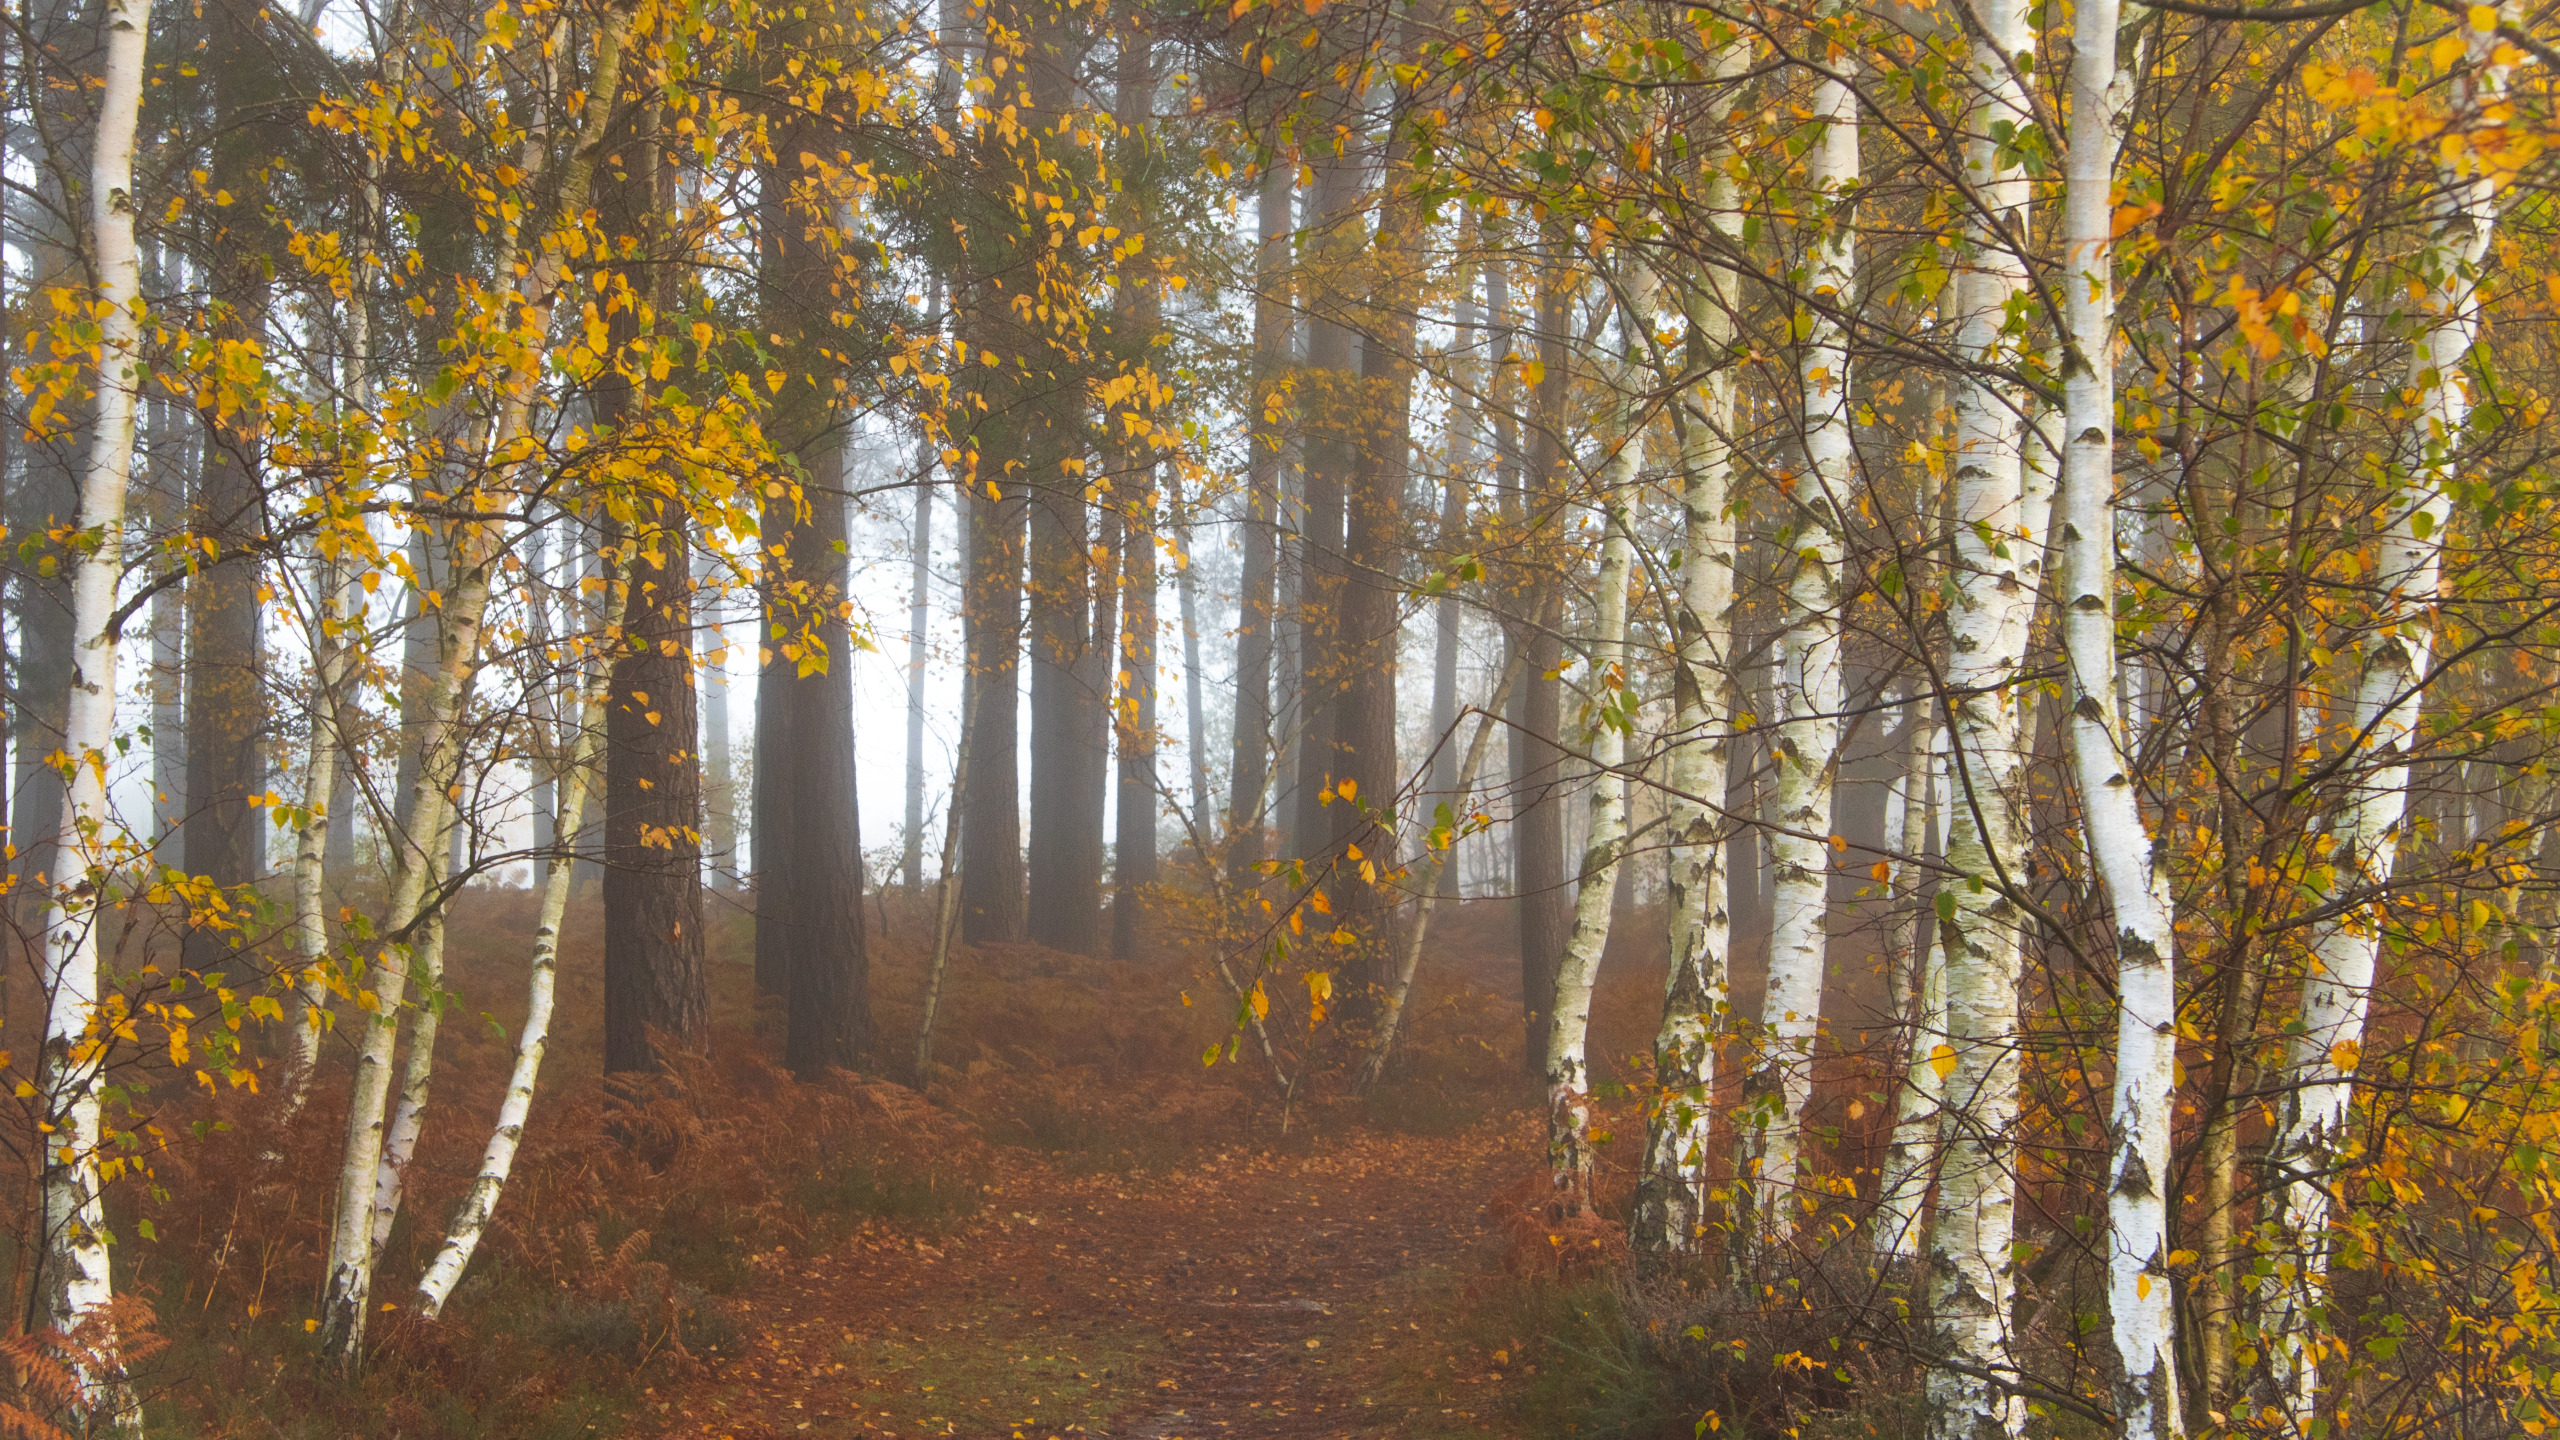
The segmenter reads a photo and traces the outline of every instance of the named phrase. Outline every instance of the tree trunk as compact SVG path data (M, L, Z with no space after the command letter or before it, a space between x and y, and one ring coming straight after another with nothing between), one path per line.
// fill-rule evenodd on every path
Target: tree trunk
M1675 415L1681 447L1683 544L1672 628L1674 729L1669 741L1667 920L1671 961L1654 1049L1655 1108L1650 1114L1630 1238L1640 1254L1693 1254L1706 1233L1707 1161L1717 1049L1728 1003L1730 934L1721 807L1728 789L1733 718L1734 598L1739 561L1735 519L1730 510L1737 380L1731 352L1736 334L1735 283L1727 269L1702 265L1687 297L1687 370L1704 378ZM1732 240L1739 228L1731 180L1711 158L1701 163L1709 219ZM1716 72L1729 78L1747 61L1747 47L1732 44L1717 53Z
M905 807L900 876L911 900L921 894L925 813L925 736L927 711L925 689L930 640L933 519L932 478L936 443L930 434L918 440L911 541ZM928 285L928 314L939 315L942 303L940 277L936 276Z
M1634 531L1644 453L1644 388L1621 382L1626 398L1618 421L1617 448L1601 478L1602 546L1586 692L1593 703L1594 722L1586 741L1595 771L1588 798L1589 832L1576 887L1574 922L1558 968L1550 1032L1545 1046L1550 1213L1560 1219L1596 1215L1596 1153L1590 1130L1589 1018L1593 991L1611 927L1627 823L1629 783L1622 772L1634 716L1633 686L1626 669L1628 598L1635 551ZM1640 271L1627 277L1621 319L1628 371L1651 344L1653 279Z
M1562 713L1560 620L1561 586L1557 586L1547 612L1525 617L1513 641L1528 651L1512 755L1515 807L1512 819L1526 1062L1533 1074L1546 1077L1557 970L1569 937L1576 902L1564 872L1563 753L1558 744ZM1559 525L1566 467L1567 331L1575 285L1551 236L1538 298L1535 346L1541 373L1534 390L1527 473L1529 522L1534 528Z
M185 870L227 890L255 883L264 873L266 812L248 802L267 790L262 742L267 730L261 637L260 562L242 552L263 534L263 438L255 406L228 416L204 411L201 462L192 509L192 535L209 553L187 587ZM225 339L254 342L264 337L270 282L253 250L265 239L259 141L267 132L260 119L275 86L257 38L265 19L256 9L221 2L205 16L217 138L212 149L212 173L241 202L231 208L233 251L214 261L210 277ZM217 925L189 924L183 962L193 970L216 969L247 937Z
M1143 907L1159 873L1156 842L1158 701L1156 643L1158 638L1156 540L1153 528L1154 498L1150 466L1129 498L1122 549L1122 606L1117 737L1118 763L1114 848L1113 955L1124 960L1136 956Z
M1798 375L1807 468L1790 496L1786 624L1779 692L1769 962L1760 1023L1767 1050L1750 1086L1743 1136L1759 1150L1748 1244L1783 1241L1798 1215L1803 1113L1810 1096L1826 966L1835 782L1843 702L1840 573L1844 560L1843 515L1853 507L1858 478L1849 421L1851 363L1844 313L1854 307L1853 197L1860 178L1858 106L1849 78L1831 78L1820 84L1812 106L1820 127L1807 156L1808 182L1823 206L1808 248L1806 291L1797 301L1804 328Z
M967 776L967 789L952 802L964 811L960 886L964 941L973 945L1018 939L1023 925L1023 863L1019 798L1018 733L1024 498L1018 484L990 479L968 493L969 579L965 610L968 714L963 723L973 734L978 755ZM979 439L983 464L999 450L990 444L1011 438L1000 423L982 423Z
M1353 465L1360 383L1355 366L1355 334L1347 311L1355 298L1345 293L1365 229L1359 156L1319 155L1307 281L1310 322L1307 362L1301 389L1309 421L1303 478L1304 505L1298 539L1299 579L1297 775L1289 848L1294 856L1311 860L1330 859L1347 836L1349 807L1334 807L1335 783L1345 772L1338 733L1348 666L1343 644L1345 629L1345 482Z
M2073 700L2067 735L2089 853L2115 914L2119 1003L2110 1123L2108 1305L2118 1360L2116 1406L2126 1440L2161 1440L2184 1431L2174 1346L2175 1282L2168 1268L2171 1129L2177 1100L2177 1006L2174 932L2168 874L2155 863L2153 835L2139 808L2134 759L2121 723L2115 629L2114 421L2116 404L2113 182L2125 100L2135 79L2116 59L2120 6L2115 0L2083 0L2075 14L2062 245L2069 264L2062 287L2067 346L2060 496L2056 516L2062 560L2061 625Z
M1937 1064L1946 1027L1946 975L1933 917L1919 914L1922 892L1903 863L1896 862L1894 892L1905 898L1908 918L1897 922L1888 962L1903 967L1897 977L1895 1014L1905 1032L1902 1081L1898 1090L1870 1231L1876 1253L1898 1261L1916 1256L1922 1239L1920 1219L1936 1156L1943 1079ZM1940 847L1950 818L1945 729L1937 722L1934 697L1915 696L1911 704L1914 718L1902 786L1901 855L1917 860L1927 852L1934 828Z
M457 524L455 580L423 706L415 784L406 802L413 822L395 835L396 864L378 933L389 937L366 975L378 1005L362 1020L319 1319L320 1354L343 1368L353 1368L361 1355L375 1270L367 1203L382 1151L398 1018L406 993L405 937L418 922L433 868L419 836L442 831L449 787L459 778L460 710L480 654L481 634L501 545L494 521ZM584 209L611 107L619 96L624 17L608 11L595 29L593 65L576 136L560 177L557 203L571 214ZM511 466L496 462L527 436L544 352L539 346L515 362L502 380L486 448L476 454L479 465L493 468L501 506L526 500ZM533 255L518 283L524 333L547 336L568 259L560 248L548 245ZM502 247L492 274L514 276L517 258L512 245ZM540 154L526 153L527 171L539 170Z
M717 599L706 603L697 598L696 653L702 667L703 837L706 885L734 890L738 879L735 768L730 708L727 607ZM696 564L696 597L717 576L716 563L706 556Z
M701 1050L708 1042L708 1007L700 853L701 773L693 745L699 729L691 659L691 590L686 523L680 506L661 495L641 499L620 569L625 578L619 648L613 653L606 718L603 908L604 996L604 1067L608 1073L658 1068L652 1030L682 1049ZM795 789L807 769L793 771Z
M133 163L149 27L149 0L107 0L104 18L106 65L88 191L96 270L100 358L93 443L79 495L78 524L103 540L80 555L70 583L76 647L66 688L63 751L75 761L56 841L67 872L76 856L83 886L60 883L50 894L44 931L52 960L40 1077L46 1131L41 1170L48 1323L68 1332L113 1300L101 1153L106 1143L102 1110L108 1045L85 1045L100 1004L100 942L116 883L109 871L116 831L107 807L106 766L115 741L117 632L111 621L124 554L126 500L136 435L136 402L143 387L140 276L135 240ZM140 1433L142 1414L122 1375L78 1364L73 1373L82 1412L105 1411L118 1431ZM116 1337L104 1336L109 1367Z
M2455 459L2473 405L2465 366L2481 323L2476 301L2481 268L2489 256L2502 201L2496 176L2477 163L2441 166L2424 252L2413 269L2424 314L2410 357L2406 389L2417 398L2412 461L2416 498L2392 517L2382 537L2375 593L2382 597L2354 707L2355 758L2364 766L2331 826L2340 891L2373 893L2392 879L2413 771L2401 760L2417 736L2432 655L2431 609L2440 589L2443 548L2454 510ZM2334 1164L2350 1123L2355 1070L2375 982L2383 927L2379 917L2350 914L2321 922L2307 942L2312 959L2265 1157L2266 1186L2285 1249L2302 1259L2259 1281L2259 1326L2272 1338L2273 1397L2296 1426L2308 1428L2317 1420L2322 1348L2339 1329L2326 1315ZM2470 68L2456 77L2453 111L2466 122L2504 99L2508 78L2497 28L2513 19L2479 6L2462 27Z
M1276 148L1264 163L1257 196L1258 251L1254 287L1254 310L1253 431L1242 525L1243 569L1236 639L1237 671L1227 830L1229 881L1238 892L1250 889L1258 877L1254 867L1266 857L1272 746L1289 743L1285 731L1275 732L1272 689L1280 532L1283 524L1283 448L1279 383L1293 357L1296 318L1290 306L1289 243L1294 207L1293 163Z
M1954 912L1943 924L1948 1008L1939 1192L1929 1237L1930 1308L1948 1364L1932 1369L1925 1388L1930 1440L1999 1440L2019 1433L2025 1408L1991 1377L2016 1371L2009 1349L2015 1221L2015 1131L2020 1102L2019 980L2025 916L2009 894L2026 872L2025 776L2031 694L2018 691L2038 589L2051 480L2028 462L2024 391L2005 378L2016 367L2018 342L2004 333L2008 306L2027 284L2024 269L2004 237L2021 233L2030 196L2025 172L2002 164L1989 125L2030 123L2021 81L2009 60L2034 42L2023 0L1972 0L1980 35L1968 64L1979 97L1966 159L1987 213L1975 216L1979 259L1960 278L1961 350L1970 372L1959 388L1953 597L1944 683L1950 696L1954 817L1947 848Z
M620 614L610 636L604 747L603 887L604 1068L607 1073L655 1070L662 1064L653 1033L681 1050L700 1051L708 1041L708 1004L701 874L701 782L698 709L692 658L692 584L689 528L683 508L652 477L636 484L617 534ZM675 206L674 167L661 151L655 107L644 112L624 146L629 178L612 185L601 207L613 232L663 244L661 217ZM629 384L599 385L594 398L596 422L608 445L646 434L652 416ZM661 266L630 278L660 316L673 313L672 270ZM617 341L637 336L637 317L625 309L607 322Z
M527 1015L517 1043L508 1083L477 1174L447 1228L447 1237L419 1281L419 1311L428 1321L436 1320L482 1238L509 1177L530 1110L548 1040L555 996L558 935L567 905L575 861L567 852L553 852L546 857L546 875L531 961ZM561 780L562 807L572 813L582 808L605 724L601 696L582 681L576 733Z

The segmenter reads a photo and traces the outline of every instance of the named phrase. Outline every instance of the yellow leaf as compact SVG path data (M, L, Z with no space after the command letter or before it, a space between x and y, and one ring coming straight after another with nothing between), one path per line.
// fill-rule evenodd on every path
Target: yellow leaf
M1934 1046L1930 1055L1930 1065L1941 1082L1950 1077L1957 1065L1957 1055L1952 1047L1942 1042Z
M1268 998L1261 983L1257 981L1248 998L1254 1017L1259 1021L1267 1016L1269 1005Z
M1528 360L1522 366L1522 373L1524 380L1529 386L1534 387L1542 383L1545 371L1542 362L1535 360Z
M1335 788L1342 799L1349 801L1356 797L1358 786L1356 779L1346 777L1338 781Z

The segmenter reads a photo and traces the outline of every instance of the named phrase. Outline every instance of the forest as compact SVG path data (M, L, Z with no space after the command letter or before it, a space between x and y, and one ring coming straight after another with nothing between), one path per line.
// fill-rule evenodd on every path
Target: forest
M0 874L0 1433L12 1437L1814 1437L2515 1437L2560 1426L2560 6L2396 0L15 0L0 21Z

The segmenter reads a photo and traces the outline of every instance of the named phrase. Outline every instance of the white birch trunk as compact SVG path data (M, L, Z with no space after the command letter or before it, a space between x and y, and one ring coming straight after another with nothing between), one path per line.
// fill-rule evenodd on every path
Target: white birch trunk
M2004 1381L2019 1372L2009 1344L2016 1197L2013 1135L2019 1107L2018 1005L2024 916L2007 891L2024 878L2026 733L2031 697L2017 693L2038 592L2051 477L2029 462L2025 389L2006 378L2023 359L2023 340L2006 325L2010 303L2028 283L2013 237L2023 236L2030 196L2027 176L2017 168L2002 169L1990 126L2032 124L2016 58L2030 55L2034 39L2025 0L1970 0L1980 38L1968 67L1977 95L1966 162L1973 217L1974 264L1959 278L1960 350L1971 371L1958 387L1954 587L1946 668L1953 783L1941 930L1947 985L1946 1051L1931 1061L1943 1071L1937 1199L1928 1234L1929 1309L1949 1363L1931 1370L1925 1390L1930 1440L2003 1440L2020 1432L2025 1412Z
M388 1241L402 1201L405 1172L422 1132L431 1090L434 1061L440 1027L445 918L441 906L424 919L421 939L416 946L414 967L422 1002L410 1027L410 1040L392 1119L377 1166L371 1208L371 1248L377 1262ZM441 867L428 881L431 887L442 882Z
M1687 297L1689 365L1703 374L1680 420L1682 547L1675 612L1674 731L1669 743L1666 829L1669 839L1667 914L1671 962L1653 1055L1657 1102L1649 1121L1631 1237L1638 1252L1691 1254L1704 1238L1707 1200L1706 1167L1717 1045L1728 1025L1729 904L1722 805L1728 788L1734 691L1730 668L1738 543L1730 507L1737 382L1729 352L1735 339L1735 282L1724 266L1702 266ZM1731 243L1739 240L1733 181L1720 163L1719 145L1702 162L1702 198L1708 222ZM1749 51L1737 43L1718 53L1715 78L1729 82L1743 67Z
M1946 978L1943 952L1934 926L1915 913L1895 960L1907 965L1899 984L1901 1005L1896 1009L1908 1030L1905 1067L1879 1183L1877 1207L1869 1222L1872 1244L1880 1257L1905 1261L1919 1254L1921 1214L1931 1178L1943 1091L1940 1062L1946 1055ZM1938 723L1933 699L1914 701L1915 727L1904 782L1901 846L1904 856L1922 856L1933 817L1943 834L1949 820L1946 728ZM1896 890L1908 884L1915 902L1919 890L1896 865Z
M308 743L293 875L297 953L303 967L294 1069L286 1101L287 1117L300 1113L319 1062L329 992L326 973L329 945L324 889L332 823L353 824L353 817L330 815L346 748L343 712L355 658L350 636L360 631L364 602L361 586L335 553L340 540L324 533L317 541L318 582L312 643L316 694ZM374 257L373 232L380 213L380 155L368 151L360 191L360 240L350 268L347 319L349 355L346 389L356 408L369 414L374 407L370 321L365 289ZM387 83L398 86L406 51L400 42L406 5L394 9L386 58Z
M1596 712L1589 746L1595 769L1589 800L1589 834L1581 866L1574 922L1559 967L1547 1046L1548 1155L1555 1202L1574 1215L1591 1213L1594 1158L1589 1132L1588 1024L1593 988L1609 932L1626 825L1628 785L1622 772L1633 706L1626 702L1627 592L1635 555L1630 515L1635 503L1635 476L1642 466L1642 432L1631 423L1604 479L1602 561L1597 581L1597 628L1590 659L1590 692ZM1643 324L1644 306L1630 306L1630 326Z
M2451 146L2440 164L2432 230L2417 262L2430 313L2411 350L2408 385L2419 401L2411 491L2382 540L2377 579L2384 598L2352 714L2360 751L2371 760L2336 816L2330 853L2338 891L2384 886L2391 879L2408 802L2409 766L2391 758L2405 755L2420 721L2432 651L2432 611L2441 583L2442 547L2454 507L2448 491L2471 400L2462 369L2478 333L2477 276L2488 255L2500 207L2496 181ZM2328 1278L2332 1172L2348 1134L2355 1071L2376 975L2382 918L2378 912L2343 916L2315 928L2298 1029L2289 1046L2282 1100L2265 1154L2269 1188L2276 1194L2276 1219L2293 1258L2260 1284L2258 1320L2268 1335L2288 1339L2271 1358L2278 1403L2301 1428L2316 1419ZM2504 99L2507 72L2494 62L2498 27L2513 17L2484 7L2469 12L2491 25L2464 24L2470 69L2454 80L2456 125L2477 121L2482 107Z
M528 986L528 1008L506 1090L478 1172L449 1225L444 1242L418 1283L418 1307L425 1319L436 1320L467 1267L503 1193L528 1118L546 1048L555 997L558 936L575 872L575 854L564 842L547 858L544 887ZM587 795L603 733L604 715L600 693L590 684L580 712L579 728L560 786L562 814L575 814Z
M370 1196L384 1145L391 1064L406 985L406 957L386 945L370 968L374 999L367 1010L352 1090L321 1318L321 1352L351 1369L361 1353L373 1278ZM460 526L437 662L425 700L410 823L399 842L393 882L385 906L385 934L399 935L417 923L433 864L419 837L441 838L448 818L447 788L459 751L458 706L475 666L500 535L493 520ZM595 35L596 55L579 136L562 181L559 203L563 214L584 211L594 164L619 87L624 13L608 10ZM500 470L526 433L546 344L536 341L511 373L486 458ZM568 259L560 245L546 245L521 284L525 333L546 339ZM512 255L495 273L512 273ZM524 168L538 173L538 159Z
M2074 56L2069 77L2070 129L2062 236L2066 259L2061 285L2067 343L2058 535L2062 571L2061 628L2071 686L2067 735L2089 854L2115 916L2119 1007L2110 1119L2108 1293L2112 1336L2121 1365L2116 1398L2122 1434L2132 1440L2182 1434L2183 1420L2173 1349L2173 1284L2167 1270L2169 1162L2176 1082L2175 942L2168 880L2141 810L2121 716L2115 629L2113 175L2133 76L2118 66L2119 0L2083 0L2075 14Z
M90 179L91 223L99 287L100 351L95 427L79 504L83 541L72 579L74 653L63 752L73 760L44 935L51 956L41 1074L48 1135L42 1161L44 1275L50 1324L69 1332L114 1299L100 1155L103 1142L102 1084L112 1034L100 1025L99 929L119 897L112 869L125 846L109 811L105 769L114 741L118 636L111 623L124 556L125 520L142 384L140 265L136 246L132 170L149 24L149 0L106 0L104 83ZM74 1375L83 1412L107 1412L118 1432L140 1433L140 1406L110 1358L103 1374L79 1365ZM112 1357L113 1334L96 1340Z
M1779 683L1770 957L1761 1018L1763 1053L1743 1126L1758 1152L1749 1243L1782 1238L1796 1209L1803 1109L1810 1096L1826 960L1834 783L1841 732L1842 661L1837 580L1843 562L1840 508L1857 483L1848 419L1850 361L1842 313L1852 302L1854 256L1849 199L1859 179L1857 98L1845 78L1823 79L1813 106L1818 133L1807 156L1808 182L1826 207L1807 260L1807 328L1800 373L1807 468L1794 487L1785 672Z

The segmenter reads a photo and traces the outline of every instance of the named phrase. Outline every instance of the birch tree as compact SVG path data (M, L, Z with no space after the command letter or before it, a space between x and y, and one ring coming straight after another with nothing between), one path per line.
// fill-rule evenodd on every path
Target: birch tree
M1859 179L1858 101L1852 86L1855 62L1844 56L1818 84L1811 109L1817 132L1807 152L1806 183L1821 212L1807 253L1800 373L1806 469L1795 484L1782 539L1791 561L1777 742L1770 959L1761 1017L1763 1056L1753 1083L1752 1112L1743 1120L1759 1151L1752 1189L1754 1234L1763 1239L1782 1237L1796 1198L1803 1110L1812 1090L1811 1054L1818 1035L1827 946L1834 782L1842 727L1843 687L1838 582L1844 559L1840 509L1857 485L1848 414L1852 366L1844 316L1854 308L1854 195Z
M1548 1157L1556 1207L1573 1216L1593 1210L1592 1180L1596 1157L1590 1135L1588 1034L1593 988L1609 934L1627 825L1628 781L1623 772L1637 704L1626 670L1629 588L1635 557L1633 520L1644 453L1645 406L1633 395L1624 402L1613 453L1601 478L1601 561L1596 582L1596 624L1588 666L1589 746L1595 773L1588 798L1589 832L1575 893L1574 921L1558 969L1545 1053L1548 1100ZM1627 275L1619 321L1630 363L1649 347L1654 278L1638 264Z
M2060 495L2056 520L2062 569L2061 626L2073 696L2067 735L2089 853L2115 914L2118 1021L2110 1118L2108 1296L2113 1338L2121 1368L2116 1407L2128 1437L2163 1437L2184 1429L2173 1343L2174 1291L2168 1268L2171 1125L2176 1102L2178 1041L2175 948L2168 877L2155 861L2153 838L2140 810L2117 686L2114 493L2115 368L2114 171L2134 70L2118 65L2118 0L2083 0L2075 14L2062 246L2067 260L2061 287L2067 342Z
M374 1274L370 1195L383 1152L390 1071L407 980L405 946L394 942L377 953L369 970L376 1003L364 1022L353 1083L320 1323L321 1353L350 1368L361 1354ZM409 831L402 836L386 906L387 934L401 937L420 922L434 864L421 837L441 836L460 749L459 705L479 660L480 638L500 538L492 521L457 525L456 585L447 605L427 694ZM517 474L551 322L571 255L566 232L541 235L523 275L498 302L505 312L521 312L508 331L532 338L514 352L481 466L505 483ZM626 16L609 10L596 22L583 106L560 177L558 212L566 225L582 225L591 181L619 87ZM520 173L530 178L541 175L539 155L528 155ZM495 273L510 276L516 267L508 262ZM565 23L553 34L566 40Z
M61 880L48 902L43 934L50 956L41 1078L47 1132L42 1172L45 1299L49 1322L66 1333L90 1321L114 1299L104 1187L103 1077L114 1033L100 1012L100 940L120 888L113 873L125 847L108 807L107 768L115 739L118 634L114 623L140 394L145 378L141 352L143 309L135 228L134 158L150 18L149 0L107 0L103 14L105 68L89 183L90 223L97 280L98 374L95 427L80 499L80 530L72 586L75 647L62 754L70 773L57 853L78 881ZM120 1377L81 1364L74 1373L83 1409L108 1412L119 1432L140 1433L142 1414Z
M548 857L529 973L527 1014L515 1048L507 1086L477 1172L447 1228L445 1238L417 1285L419 1313L436 1321L471 1260L504 1193L528 1120L548 1042L556 994L557 944L578 860L565 846ZM603 703L592 684L580 685L586 697L578 715L573 748L561 772L561 814L579 813L596 767L604 725Z
M1700 379L1674 415L1680 448L1682 533L1677 591L1673 604L1673 715L1665 821L1670 844L1667 905L1671 962L1653 1054L1657 1104L1647 1123L1646 1154L1632 1225L1634 1245L1649 1253L1689 1253L1703 1237L1706 1199L1705 1166L1718 1039L1726 1022L1730 931L1723 826L1716 808L1727 790L1733 705L1732 652L1738 547L1732 493L1737 286L1730 270L1712 261L1698 269L1683 295L1687 326L1685 364ZM1735 187L1718 144L1701 164L1701 203L1710 232L1732 253L1740 246ZM1750 47L1727 30L1715 55L1713 78L1730 88L1747 60ZM1734 105L1728 94L1711 106L1709 131L1721 134Z
M1959 351L1966 370L1956 393L1957 441L1949 646L1941 682L1950 716L1953 798L1940 917L1947 971L1947 1033L1942 1041L1924 1035L1944 1073L1938 1189L1927 1251L1930 1310L1947 1363L1931 1369L1926 1402L1932 1440L1994 1440L2019 1433L2025 1415L2003 1379L2018 1372L2009 1344L2016 1195L2013 1164L2020 1099L2019 986L2024 917L2011 892L2023 879L2027 697L2018 690L2038 589L2052 481L2043 456L2030 459L2025 388L2014 377L2030 351L2012 302L2028 284L2021 244L2031 193L2017 154L2005 153L1992 131L2030 123L2021 59L2034 50L2029 7L2018 0L1970 0L1974 36L1965 72L1974 95L1961 176L1967 208L1968 267L1959 275Z
M2331 822L2330 861L2342 883L2381 891L2393 878L2413 771L2404 758L2418 731L2433 654L2433 604L2441 588L2443 547L2453 518L2456 471L2473 402L2466 367L2481 326L2478 291L2498 221L2502 162L2482 136L2507 123L2508 48L2500 40L2503 12L2483 5L2469 10L2461 26L2466 64L2455 73L2427 231L2408 284L2419 305L2404 392L2415 399L2407 483L2382 538L2375 587L2382 599L2352 709L2353 787ZM2329 1272L2333 1174L2347 1138L2357 1059L2363 1045L2384 922L2379 906L2320 922L2308 942L2311 960L2265 1161L2281 1242L2292 1258L2260 1285L2260 1331L2280 1339L2272 1354L2274 1401L2295 1424L2309 1426L2317 1413Z

